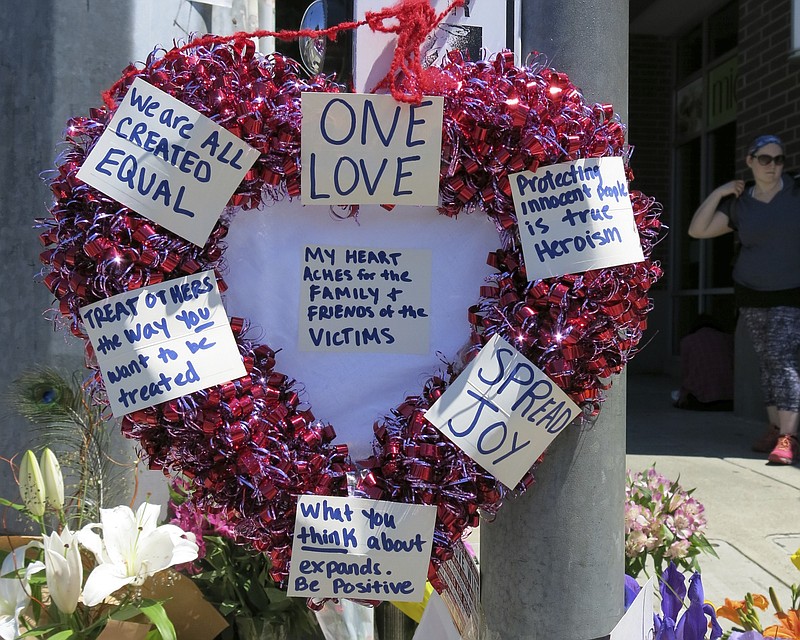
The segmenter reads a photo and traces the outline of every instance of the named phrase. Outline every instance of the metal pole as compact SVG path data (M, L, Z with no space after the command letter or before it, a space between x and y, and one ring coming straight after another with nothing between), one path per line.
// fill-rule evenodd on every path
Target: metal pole
M494 522L481 526L481 582L482 604L489 629L505 640L539 640L555 638L590 640L607 634L617 623L623 612L624 549L623 545L625 374L617 377L597 423L590 429L570 428L560 435L549 449L537 475L537 482L526 494L505 504Z
M625 428L626 379L624 373L615 378L596 424L590 428L570 427L555 440L538 471L536 484L523 496L504 505L495 522L481 526L482 603L489 630L505 640L541 640L546 638L595 639L609 633L623 613ZM534 50L546 55L550 66L567 73L589 102L611 102L624 121L627 114L628 1L624 0L522 0L522 57Z
M628 0L522 0L522 56L534 51L544 54L552 67L567 73L574 84L580 88L588 101L595 102L611 102L624 121L627 117L628 89L628 55L629 23Z

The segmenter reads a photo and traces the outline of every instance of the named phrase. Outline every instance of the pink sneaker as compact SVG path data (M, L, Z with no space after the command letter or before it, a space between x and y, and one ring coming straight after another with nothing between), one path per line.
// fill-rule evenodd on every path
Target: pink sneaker
M769 462L775 464L781 464L788 465L793 464L798 457L798 441L796 437L791 435L781 435L778 439L777 443L768 457Z

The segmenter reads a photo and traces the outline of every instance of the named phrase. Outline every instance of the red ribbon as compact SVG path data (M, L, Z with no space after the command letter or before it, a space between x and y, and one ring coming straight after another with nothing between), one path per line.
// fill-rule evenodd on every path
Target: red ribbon
M238 32L228 36L205 35L167 52L162 59L162 63L178 57L185 51L193 48L232 43L242 49L253 48L252 38L271 37L286 41L296 40L302 37L316 38L324 36L334 41L340 32L356 29L367 24L375 32L397 34L397 44L389 73L376 86L372 92L387 88L397 101L416 104L421 102L423 94L422 87L432 83L430 76L435 71L422 71L420 48L426 38L449 12L464 5L465 0L452 0L445 10L437 15L427 0L400 0L396 5L376 12L367 12L364 20L340 23L320 30L305 29L295 30ZM111 111L118 106L113 96L133 78L141 74L139 69L129 66L118 81L102 94L103 101ZM396 22L388 24L393 18Z

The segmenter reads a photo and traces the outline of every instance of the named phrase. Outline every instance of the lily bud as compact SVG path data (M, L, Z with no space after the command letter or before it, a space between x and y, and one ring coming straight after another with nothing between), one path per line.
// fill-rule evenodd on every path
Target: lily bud
M44 481L46 505L55 510L59 511L63 508L64 500L64 483L60 465L55 455L49 448L45 448L41 457L41 469Z
M19 481L18 483L22 500L27 509L36 517L41 517L45 511L45 489L43 477L38 462L34 453L29 449L22 458L19 470Z

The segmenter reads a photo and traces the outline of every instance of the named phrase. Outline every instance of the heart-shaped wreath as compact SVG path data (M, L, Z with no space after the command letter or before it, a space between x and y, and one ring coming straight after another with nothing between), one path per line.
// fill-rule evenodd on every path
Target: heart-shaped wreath
M85 342L86 356L104 402L101 378L79 314L82 306L120 293L213 268L224 292L224 239L236 211L300 195L301 92L343 92L334 81L321 75L306 79L296 62L278 54L259 56L249 38L235 37L228 40L196 41L170 51L154 50L142 68L130 66L106 96L106 105L68 122L65 149L49 182L55 198L48 218L38 220L43 244L44 282L59 302L57 319ZM660 205L637 191L629 192L645 258L644 262L527 282L508 174L587 157L622 156L631 179L623 128L610 105L588 104L566 75L540 64L515 66L511 52L498 53L489 61L467 62L456 52L429 80L424 91L445 98L439 211L448 217L479 208L497 223L501 247L488 257L496 273L467 312L472 326L468 359L496 333L510 342L584 408L584 421L596 415L612 374L620 372L639 342L651 304L647 291L662 273L649 256L660 235ZM122 432L138 441L151 466L189 479L195 504L225 517L241 542L271 555L273 579L282 584L287 579L298 494L348 495L348 477L357 479L356 491L370 498L438 506L429 576L439 590L443 587L436 572L466 530L478 524L479 512L495 514L510 491L424 419L426 410L443 392L464 363L454 363L427 381L418 396L407 397L374 427L373 456L357 465L350 460L347 445L335 443L333 426L317 421L299 394L297 382L277 370L274 350L246 339L246 321L234 318L231 322L247 372L245 377L124 416ZM114 108L137 76L214 120L261 152L204 246L199 247L156 225L79 180L75 175L114 114ZM521 492L533 482L532 469L513 491Z

